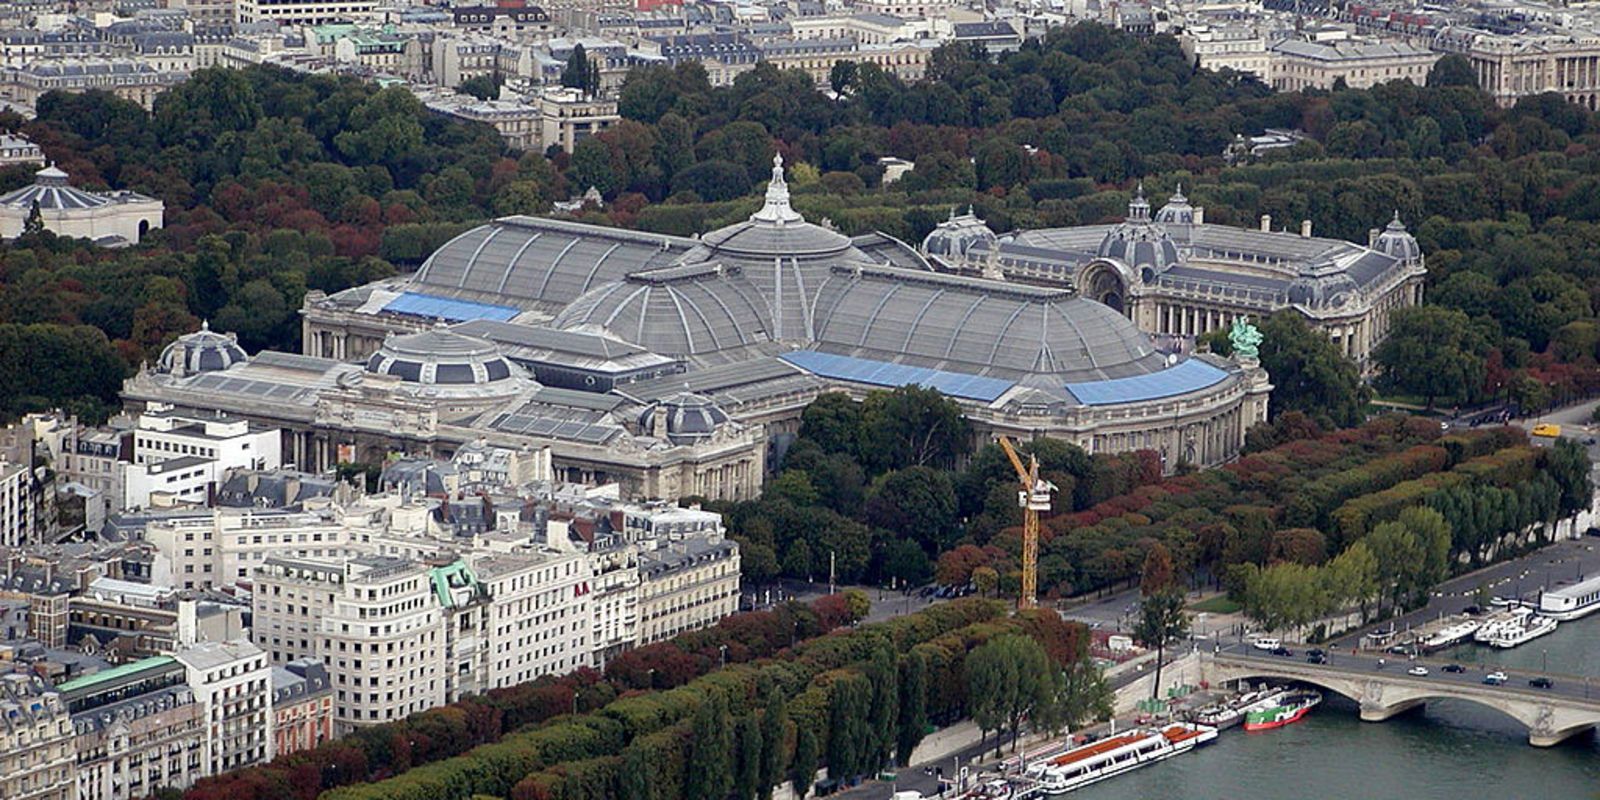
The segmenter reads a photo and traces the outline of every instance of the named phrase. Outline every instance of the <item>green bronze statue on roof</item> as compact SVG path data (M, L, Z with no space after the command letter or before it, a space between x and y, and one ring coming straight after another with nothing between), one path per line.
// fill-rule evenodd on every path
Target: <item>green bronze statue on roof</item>
M1240 358L1255 359L1259 357L1259 346L1264 339L1259 330L1244 317L1239 317L1234 320L1229 333L1229 338L1234 356Z

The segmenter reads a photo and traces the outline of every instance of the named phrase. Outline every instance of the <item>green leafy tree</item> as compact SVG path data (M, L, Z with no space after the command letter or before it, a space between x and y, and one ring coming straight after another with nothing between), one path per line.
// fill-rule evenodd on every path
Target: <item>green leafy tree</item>
M1262 367L1267 371L1274 386L1269 407L1274 418L1288 412L1298 411L1336 427L1355 425L1362 419L1367 396L1358 367L1340 352L1326 335L1310 327L1298 312L1284 310L1264 320L1260 327L1263 339L1259 349Z
M831 67L829 77L829 84L835 94L841 98L857 83L857 63L850 60L838 60Z
M790 720L782 691L775 687L768 691L760 727L762 746L758 785L758 793L762 800L770 800L775 786L784 781L787 771L787 730Z
M929 723L927 713L928 672L926 658L916 650L912 650L901 659L901 676L899 684L899 716L895 750L897 763L902 766L909 765L912 753L923 739Z
M876 473L913 466L950 468L971 449L972 439L970 427L959 405L936 390L909 384L891 391L877 391L870 393L864 403L862 420L865 442L862 454L869 470Z
M735 763L732 795L739 800L755 800L760 787L763 759L763 739L760 724L754 714L742 716L739 720L734 733Z
M1136 637L1148 646L1155 646L1157 653L1154 680L1152 686L1152 699L1159 692L1165 647L1168 643L1185 635L1188 631L1188 618L1184 611L1184 597L1182 587L1176 579L1170 553L1164 545L1156 543L1151 546L1142 569L1139 617L1135 630Z
M1034 715L1049 717L1056 713L1054 706L1060 700L1062 675L1038 642L1028 636L1004 633L970 652L967 659L968 693L973 718L983 732L996 731L996 753L998 757L1005 733L1009 730L1015 750L1023 720Z
M693 715L691 730L692 736L686 767L685 800L725 800L732 786L732 728L726 706L720 694L714 691L708 693Z
M893 763L898 731L900 691L899 684L900 673L894 651L888 643L884 642L876 647L866 668L866 676L871 685L870 719L870 745L866 765L869 769L876 770Z
M1374 353L1382 372L1382 386L1422 397L1431 409L1436 399L1458 404L1470 400L1483 382L1485 365L1484 344L1462 312L1435 306L1418 306L1399 310L1392 316L1392 329Z
M792 766L792 785L796 796L807 796L815 780L820 758L820 751L816 736L808 725L801 724L797 732L795 753Z

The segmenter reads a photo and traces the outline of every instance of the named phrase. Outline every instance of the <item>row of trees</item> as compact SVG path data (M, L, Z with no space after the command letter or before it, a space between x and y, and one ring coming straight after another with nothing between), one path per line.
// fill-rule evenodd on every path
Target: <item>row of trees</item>
M465 800L477 793L524 799L628 797L705 800L766 797L774 783L790 779L804 792L824 765L833 777L857 775L894 762L916 744L920 716L958 718L968 712L964 682L970 649L1005 636L1026 636L1051 655L1079 653L1084 631L1047 612L1007 618L1000 603L967 600L803 643L774 659L731 665L668 691L626 693L593 713L560 718L459 755L370 784L345 786L323 793L328 800L402 799ZM1072 665L1056 660L1045 666L1053 670ZM962 686L950 697L941 695L949 686Z

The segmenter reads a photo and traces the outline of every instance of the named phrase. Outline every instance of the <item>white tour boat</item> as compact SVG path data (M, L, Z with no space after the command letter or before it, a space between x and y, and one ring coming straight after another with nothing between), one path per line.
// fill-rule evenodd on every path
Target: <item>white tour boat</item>
M1137 729L1061 752L1029 767L1025 775L1037 784L1037 797L1056 798L1083 787L1189 751L1216 738L1218 729L1209 726L1184 723L1172 723L1161 727Z

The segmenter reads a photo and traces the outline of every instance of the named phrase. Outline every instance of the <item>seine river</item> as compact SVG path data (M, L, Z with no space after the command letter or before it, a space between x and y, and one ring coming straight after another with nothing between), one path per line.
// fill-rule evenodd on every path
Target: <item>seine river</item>
M1074 800L1600 800L1600 742L1588 734L1549 750L1527 746L1525 729L1514 720L1482 707L1457 701L1435 701L1419 712L1381 723L1360 723L1354 702L1332 695L1304 721L1279 730L1251 733L1232 728L1206 749L1073 793ZM1506 652L1470 644L1440 656L1466 663L1494 665L1519 681L1518 668L1538 670L1546 659L1550 673L1596 676L1596 690L1600 693L1600 615L1562 626L1551 635Z

